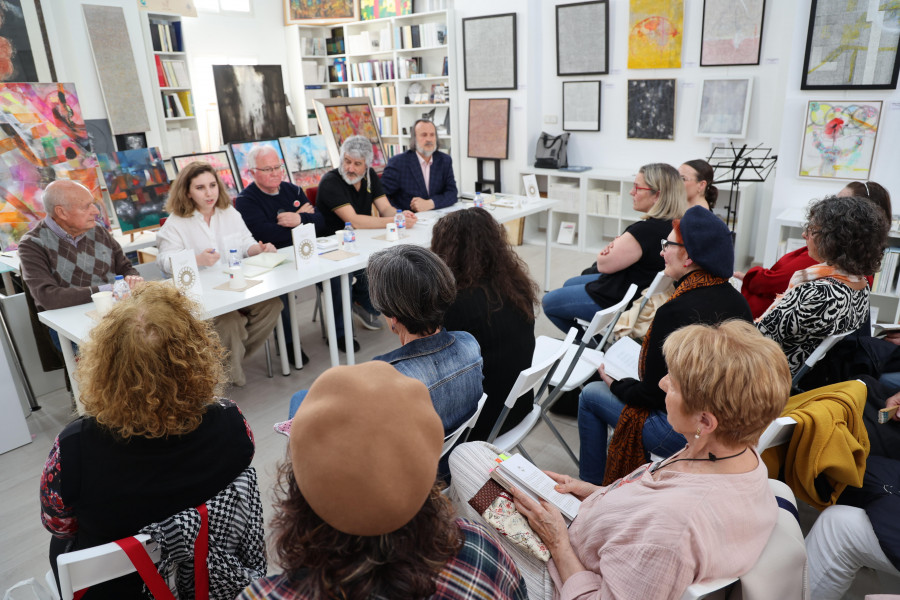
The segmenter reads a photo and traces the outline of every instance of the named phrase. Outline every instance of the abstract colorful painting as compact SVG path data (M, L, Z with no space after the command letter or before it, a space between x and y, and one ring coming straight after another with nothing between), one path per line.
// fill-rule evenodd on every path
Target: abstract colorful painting
M380 135L368 99L354 98L315 99L316 111L320 126L325 135L326 142L333 164L337 164L340 147L347 138L356 135L361 135L369 139L372 144L374 158L371 167L380 173L386 165L386 160Z
M0 3L0 81L27 82L33 82L38 81L38 76L27 30L21 0L5 0Z
M357 5L358 0L284 0L285 24L321 25L360 20Z
M809 27L800 89L896 89L900 62L900 3L894 1L812 0Z
M651 79L647 80L628 80L627 138L670 140L674 140L675 106L675 79Z
M73 84L0 83L0 248L7 250L16 248L20 237L45 215L41 198L43 188L56 179L71 179L83 183L91 192L105 216L96 166L98 161L92 152L81 109Z
M809 101L800 159L800 176L807 177L860 180L868 180L873 158L882 107L882 101Z
M158 148L144 148L97 155L113 207L123 233L158 227L162 218L167 217L164 207L169 192L169 183L164 162Z
M743 0L739 3L732 0L705 0L704 4L700 66L758 65L760 60L761 37L765 8L765 0Z
M245 188L255 181L251 173L247 156L254 147L261 146L267 146L275 150L283 165L284 160L282 152L277 140L270 140L241 143L233 143L229 145L232 152L232 156L240 178L242 188ZM283 171L282 181L290 181L286 173Z
M287 170L293 183L304 189L318 186L320 178L333 167L329 155L324 136L318 135L300 137L280 138L279 143L282 149Z
M360 20L368 20L412 14L412 0L360 0Z
M682 35L683 31L683 0L630 0L628 69L668 68L681 68Z
M230 198L234 200L239 193L239 189L226 151L217 151L216 152L182 155L173 157L174 164L176 172L181 171L184 167L193 162L204 162L210 164L219 176L223 183Z

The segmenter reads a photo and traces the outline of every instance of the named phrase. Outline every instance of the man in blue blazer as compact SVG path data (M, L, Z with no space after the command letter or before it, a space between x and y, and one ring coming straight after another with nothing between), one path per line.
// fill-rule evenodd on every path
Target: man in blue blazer
M383 189L394 208L419 212L450 206L457 201L458 195L450 156L438 150L439 141L434 123L428 120L420 119L414 123L409 150L390 159L382 175L381 181ZM429 178L426 186L426 172Z

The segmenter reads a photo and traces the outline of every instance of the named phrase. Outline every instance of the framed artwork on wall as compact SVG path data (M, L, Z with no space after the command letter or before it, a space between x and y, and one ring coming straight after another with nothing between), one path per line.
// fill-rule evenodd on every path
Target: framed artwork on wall
M674 140L676 79L647 79L645 80L628 80L627 109L627 138L636 139Z
M359 20L358 0L283 0L284 4L285 25L297 24L304 25L325 25L356 21Z
M662 0L630 0L627 68L631 69L680 68L681 64L684 7L682 1Z
M212 69L222 134L223 143L244 142L277 138L295 133L288 117L281 65L213 65Z
M168 216L165 206L169 190L169 178L158 148L143 148L98 155L97 159L104 177L111 202L122 232L133 232L159 227L161 219Z
M599 0L556 6L557 76L575 75L608 74L609 38L609 9L608 0Z
M492 159L508 159L510 98L479 99L471 98L469 102L468 119L468 147L467 156L471 158Z
M756 65L760 64L761 41L765 8L765 0L744 0L737 2L730 0L704 0L700 66L721 66Z
M277 154L283 166L284 161L282 151L277 139L260 141L229 144L234 162L240 181L241 187L245 188L255 181L251 173L247 156L254 147L261 146L267 146L272 148ZM290 180L283 168L282 181L288 181Z
M723 78L704 80L702 84L701 100L698 106L698 120L697 133L698 137L711 137L744 138L746 134L752 89L752 78Z
M347 138L356 135L362 135L371 141L374 157L372 167L378 174L385 168L387 161L384 148L371 105L367 97L315 98L315 109L320 128L323 133L333 166L339 164L339 148Z
M219 176L223 183L229 196L233 201L239 193L239 188L226 151L215 151L215 152L181 155L173 157L173 162L176 173L181 171L184 167L193 162L204 162L210 164Z
M804 177L856 180L868 180L872 164L882 108L882 101L861 101L840 100L836 101L809 101L807 109L801 151L799 176Z
M412 14L412 0L359 0L359 17L362 21L390 17Z
M854 0L812 0L801 84L801 89L896 89L900 64L900 30L898 24L896 3L875 2L858 2Z
M517 90L517 33L515 13L509 13L462 19L463 31L464 77L465 91L486 90Z
M563 130L570 131L600 131L601 81L568 81L563 83Z

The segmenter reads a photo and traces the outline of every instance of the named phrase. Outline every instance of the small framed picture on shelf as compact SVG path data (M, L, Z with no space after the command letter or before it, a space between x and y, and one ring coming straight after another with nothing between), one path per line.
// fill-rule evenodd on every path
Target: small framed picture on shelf
M433 84L431 87L431 91L432 103L437 104L442 104L448 102L448 87L443 84Z
M136 133L128 133L115 135L116 148L120 151L139 149L147 148L146 134L142 132L138 132Z

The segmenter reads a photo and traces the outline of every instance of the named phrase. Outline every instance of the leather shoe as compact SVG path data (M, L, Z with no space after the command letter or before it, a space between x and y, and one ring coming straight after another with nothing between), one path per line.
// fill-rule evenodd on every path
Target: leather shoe
M346 353L346 349L345 336L340 335L337 340L338 350L343 353ZM354 352L360 352L360 345L358 341L354 337L353 344ZM328 339L326 337L326 344L328 343Z
M289 365L294 366L295 364L295 357L293 349L293 344L287 345L287 354ZM309 362L309 358L306 354L301 347L301 356L302 366L306 366Z

